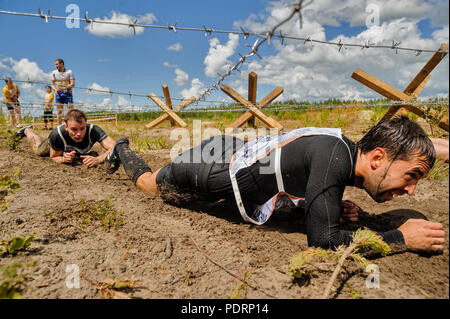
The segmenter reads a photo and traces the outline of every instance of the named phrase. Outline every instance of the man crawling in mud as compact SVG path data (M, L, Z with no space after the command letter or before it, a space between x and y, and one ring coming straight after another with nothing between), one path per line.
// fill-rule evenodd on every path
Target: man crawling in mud
M115 145L115 141L110 137L98 126L87 122L87 117L85 113L76 109L71 109L65 116L65 122L54 129L44 141L32 130L32 125L27 125L15 133L22 138L26 137L33 150L34 153L42 157L49 157L57 163L70 164L77 161L81 162L88 167L94 167L104 162L105 158ZM93 146L97 141L107 151L100 156L90 151Z
M405 194L413 195L418 181L426 176L435 162L436 152L433 144L420 126L405 117L382 121L370 130L359 142L355 143L342 135L340 129L312 128L302 128L274 136L263 136L247 143L235 137L225 135L215 136L182 153L170 164L152 173L145 161L130 150L127 138L120 139L105 160L108 172L113 173L123 164L125 171L139 189L152 196L160 196L165 199L172 199L177 196L213 201L223 199L235 201L244 220L259 225L264 224L278 207L304 207L308 245L331 248L350 243L352 232L340 229L340 223L344 220L357 221L359 209L353 202L341 200L346 186L355 186L363 189L377 202L381 203ZM386 243L406 245L407 249L419 251L442 251L445 242L442 224L420 219L409 219L397 229L379 233Z

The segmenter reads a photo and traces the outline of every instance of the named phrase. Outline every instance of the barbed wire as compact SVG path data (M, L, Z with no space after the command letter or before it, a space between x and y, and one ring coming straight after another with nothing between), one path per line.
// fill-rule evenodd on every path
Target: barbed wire
M241 26L241 31L214 30L203 25L203 28L180 27L168 23L168 26L164 26L149 24L138 24L136 19L134 22L126 23L115 21L106 21L91 19L88 18L88 12L85 13L85 18L52 16L49 9L47 15L38 8L38 14L0 10L0 13L11 15L37 17L45 19L46 23L51 19L58 19L83 21L89 24L93 27L94 23L121 25L133 28L135 34L135 27L166 29L176 32L177 30L192 31L204 31L206 36L215 33L222 33L243 35L246 40L250 36L256 36L258 38L251 47L251 51L245 55L238 54L242 58L234 65L229 64L225 74L218 73L219 79L206 89L192 102L198 106L199 101L214 103L224 103L224 101L206 101L205 97L210 94L214 90L218 90L221 83L235 71L241 72L240 69L247 61L247 59L255 55L262 59L258 52L261 45L267 42L270 47L271 38L279 38L284 44L284 39L297 40L313 43L318 43L338 46L339 53L342 48L351 47L359 47L363 49L372 48L377 48L394 49L398 54L398 50L414 51L419 55L423 52L429 52L433 53L440 52L445 55L448 51L442 49L434 50L412 48L400 47L401 42L392 41L392 45L377 45L367 42L362 45L360 44L344 43L340 40L337 42L317 40L310 38L294 37L284 34L280 31L276 33L277 29L292 19L298 13L300 29L302 26L302 9L311 3L312 0L305 4L300 0L287 6L293 7L291 14L286 18L273 27L270 31L264 32L247 32ZM117 92L110 89L106 90L95 89L91 87L75 87L73 88L85 90L89 93L97 93L113 95L120 95L132 97L140 97L149 98L149 95L127 92ZM14 80L12 81L34 84L49 84L49 83L37 81L28 81L22 80ZM174 100L182 101L186 99L174 98L170 98ZM156 96L159 98L165 98L162 96Z
M345 108L359 107L366 108L400 106L414 106L418 107L425 106L449 106L448 99L444 101L423 101L419 100L409 101L397 101L374 103L362 101L361 102L345 103L336 103L332 104L326 103L320 103L316 104L312 103L308 104L268 104L261 109L264 111L298 111L306 109ZM216 108L177 110L166 111L161 109L157 109L152 105L111 105L106 108L100 109L90 106L83 108L84 111L89 112L99 112L99 114L109 114L109 112L117 111L110 114L133 113L135 110L138 113L146 112L151 113L164 113L168 112L179 113L204 113L209 112L213 113L218 112L244 112L249 110L245 107L240 106L238 107ZM31 106L27 108L38 108L36 103L26 103L26 104ZM0 106L4 106L5 102L0 102Z
M139 19L131 20L128 23L116 21L105 21L87 17L89 12L85 12L84 18L79 17L67 16L68 17L50 15L50 10L45 13L38 8L38 13L32 13L0 10L0 14L19 16L35 17L44 19L47 24L50 19L61 20L66 20L81 21L87 23L93 29L94 24L98 24L121 25L132 29L134 34L136 34L136 28L141 28L164 29L174 32L181 31L189 31L204 32L205 36L209 36L215 33L220 34L231 34L242 35L246 39L251 36L261 37L265 38L269 33L271 38L277 38L282 40L283 43L285 39L314 43L324 44L338 47L340 52L341 47L358 47L363 49L368 48L391 49L398 52L398 50L413 51L419 54L426 52L432 53L441 52L449 53L448 51L440 50L426 49L403 47L400 46L401 42L392 41L392 45L379 45L373 44L368 41L363 44L349 43L344 43L340 40L337 42L312 39L309 37L301 37L291 36L280 32L277 34L269 32L255 32L247 31L240 27L241 31L231 30L221 30L207 27L204 23L202 28L196 27L184 27L178 26L178 21L172 25L169 21L167 25L144 24L138 23ZM301 19L301 14L297 9L296 13L299 13L299 19ZM292 5L297 7L301 2ZM312 2L311 0L308 4Z
M244 55L239 54L241 58L239 60L235 65L231 66L229 64L226 74L223 75L219 74L219 79L210 86L203 91L196 100L197 101L202 100L214 90L217 90L220 86L221 83L235 71L241 72L240 69L246 62L247 59L255 55L262 59L258 52L259 48L263 43L267 42L270 47L270 42L272 37L274 37L276 30L281 26L292 19L298 12L300 28L302 28L302 18L301 11L305 6L309 5L312 1L309 2L305 5L303 5L303 0L301 0L294 4L291 4L294 8L288 17L276 25L269 31L267 32L262 40L258 39L255 41L251 48L251 50L248 54Z
M111 89L107 90L103 90L97 89L90 87L85 87L75 86L74 89L84 90L88 92L85 93L98 93L108 95L121 95L130 97L134 97L149 98L149 95L142 94L129 92L120 92L111 90ZM40 84L41 85L51 85L50 81L48 82L36 80L29 80L31 79L23 80L15 79L11 78L12 82L22 83L26 83L32 85ZM213 100L209 100L204 102L217 103L223 103L224 101ZM187 99L181 98L175 98L171 97L171 100L179 101L183 101ZM0 77L0 80L5 80L9 77L2 76L4 77ZM166 98L163 96L154 95L161 99Z

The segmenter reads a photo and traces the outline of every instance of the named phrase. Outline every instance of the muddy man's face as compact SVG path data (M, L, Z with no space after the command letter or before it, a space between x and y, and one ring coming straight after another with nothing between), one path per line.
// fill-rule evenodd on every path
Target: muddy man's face
M82 141L86 133L87 125L86 127L86 122L83 118L81 123L78 122L72 119L69 119L65 124L65 128L69 135L74 141L78 143Z
M378 168L374 170L369 178L365 180L364 188L374 200L380 203L391 200L396 196L400 196L406 194L412 196L419 180L426 176L430 169L429 165L424 158L415 156L408 160L395 160L393 163L389 158L384 158Z

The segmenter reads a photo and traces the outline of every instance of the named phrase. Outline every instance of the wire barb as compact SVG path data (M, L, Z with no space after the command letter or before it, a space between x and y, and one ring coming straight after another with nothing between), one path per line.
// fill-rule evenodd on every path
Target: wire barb
M174 25L171 25L169 21L168 24L168 29L174 31L176 34L177 29L176 31L176 25L178 24L178 20Z
M207 28L204 24L203 27L205 31L205 37L210 36L211 36L211 35L213 31L213 29L211 29Z

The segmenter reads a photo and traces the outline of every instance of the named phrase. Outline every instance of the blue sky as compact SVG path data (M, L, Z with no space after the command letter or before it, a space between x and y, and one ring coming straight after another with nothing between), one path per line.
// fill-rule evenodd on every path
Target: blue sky
M247 54L256 38L252 37L246 40L241 36L233 38L227 35L217 34L206 37L203 32L196 32L147 29L136 35L127 34L127 30L113 37L107 28L102 34L93 34L86 29L86 23L81 22L80 28L67 29L63 20L50 20L48 24L40 18L0 15L0 27L3 31L0 49L0 75L21 79L40 79L53 70L54 58L64 58L67 68L74 70L77 86L107 88L116 91L162 95L161 84L168 83L173 99L197 94L217 80L216 71L223 71L225 62L235 64L239 59L238 53ZM350 78L352 71L360 67L402 90L432 55L426 54L417 57L411 52L395 55L391 50L364 52L359 49L348 49L340 57L336 57L337 48L317 45L310 47L299 41L291 41L284 44L274 41L270 48L265 44L260 49L261 60L255 57L237 73L228 78L226 83L246 97L248 71L256 71L259 77L258 100L277 86L282 86L286 91L280 99L323 100L330 98L371 98L379 96ZM297 18L283 26L283 31L299 36L307 35L322 40L343 39L348 42L362 43L367 39L384 44L402 40L402 45L436 50L441 42L448 42L448 1L409 1L410 10L399 7L394 1L379 1L380 14L379 29L369 32L365 20L367 13L365 9L370 2L352 0L344 1L316 0L304 15L304 26L300 31ZM11 1L0 0L0 10L36 13L38 8L46 12L49 8L52 15L67 16L66 5L77 4L82 17L87 10L90 18L116 18L122 15L139 18L146 23L165 25L169 22L184 27L207 27L225 30L239 30L240 25L251 31L269 30L288 10L282 1L253 0L249 1L214 1L208 0L180 1ZM74 90L75 101L91 105L155 105L149 99L90 94L82 90ZM448 56L438 67L423 96L448 95ZM42 86L23 85L22 102L36 102L42 99ZM226 94L215 90L206 100L226 100ZM180 50L170 50L169 47L176 44Z

